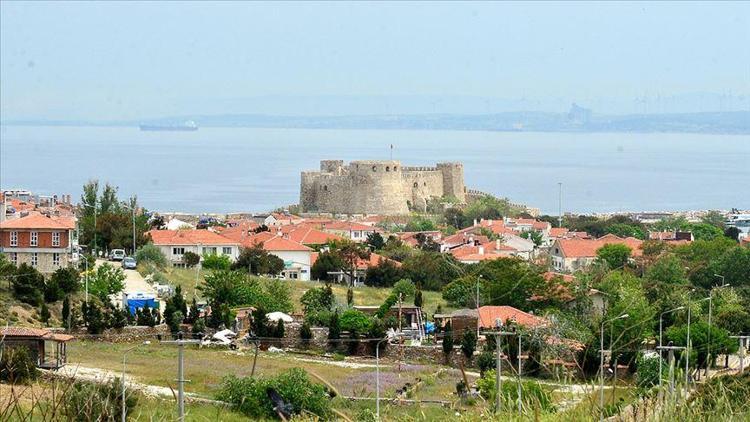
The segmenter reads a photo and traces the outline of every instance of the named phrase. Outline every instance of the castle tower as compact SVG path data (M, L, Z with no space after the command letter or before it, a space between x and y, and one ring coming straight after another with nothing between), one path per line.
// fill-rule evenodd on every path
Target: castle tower
M392 215L408 214L409 211L405 200L406 196L401 175L401 165L399 161L385 161L354 161L349 164L348 170L351 187L350 193L351 197L350 208L353 213Z
M463 167L462 163L452 162L446 162L444 163L437 163L437 168L442 172L443 178L443 195L451 195L457 198L462 203L466 203L466 196L464 180Z

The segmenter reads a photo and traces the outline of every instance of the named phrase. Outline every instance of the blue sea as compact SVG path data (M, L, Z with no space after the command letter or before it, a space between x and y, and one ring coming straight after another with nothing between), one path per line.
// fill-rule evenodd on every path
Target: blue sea
M726 135L651 133L533 133L511 132L213 128L202 128L195 132L145 132L130 127L67 127L1 126L0 131L0 189L23 188L42 194L70 193L78 199L83 183L92 178L118 186L121 197L135 194L146 208L159 211L214 212L263 211L298 202L300 171L318 169L320 159L388 159L391 153L405 165L429 165L443 161L463 162L467 187L485 191L556 214L558 206L558 182L563 183L563 211L594 212L750 208L750 135Z

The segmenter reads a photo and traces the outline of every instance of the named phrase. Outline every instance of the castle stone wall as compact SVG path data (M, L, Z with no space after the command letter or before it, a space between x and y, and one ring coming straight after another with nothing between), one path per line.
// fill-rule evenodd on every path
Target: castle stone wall
M463 184L463 166L459 163L440 163L435 167L402 167L399 161L392 160L362 161L353 161L345 166L343 160L323 160L320 164L320 171L306 171L301 173L300 206L303 212L325 212L343 214L366 214L399 215L408 214L410 205L417 209L423 209L430 198L439 198L449 194L463 201L465 197L465 188Z

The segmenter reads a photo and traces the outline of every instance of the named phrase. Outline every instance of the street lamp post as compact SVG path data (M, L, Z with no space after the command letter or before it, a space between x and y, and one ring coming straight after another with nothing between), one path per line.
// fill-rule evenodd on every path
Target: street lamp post
M380 385L379 356L379 347L382 342L387 340L389 338L385 337L377 342L376 347L376 420L379 421L380 419Z
M607 323L612 322L616 320L628 318L630 316L626 313L616 317L609 320L602 321L601 325L600 338L600 404L600 410L599 408L600 416L600 422L604 421L603 405L604 407L604 327ZM610 344L610 351L613 345Z
M121 383L122 383L122 393L121 391L122 399L122 406L121 421L124 422L126 421L126 411L127 413L126 404L126 385L125 381L126 365L126 357L129 352L134 350L143 345L149 345L151 341L144 341L143 343L139 344L128 349L123 353L123 363Z
M669 313L674 312L685 309L685 306L682 306L666 311L665 311L660 314L659 323L659 359L660 357L659 366L659 386L661 392L662 382L662 370L663 372L662 365L663 361L662 356L662 351L663 343L662 339L663 335L663 316Z
M712 355L711 351L712 343L711 333L712 323L712 300L713 288L709 292L709 304L708 327L708 342L707 359L705 375L708 379L710 367L712 363L711 357ZM725 277L718 274L714 274L715 277L721 278L722 283L723 284L714 288L722 288L727 287L730 285L725 283Z

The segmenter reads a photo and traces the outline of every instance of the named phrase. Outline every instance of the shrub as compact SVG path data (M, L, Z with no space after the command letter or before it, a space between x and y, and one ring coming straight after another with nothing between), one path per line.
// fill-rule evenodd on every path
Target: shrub
M194 339L200 339L202 334L204 333L206 328L205 323L203 318L196 318L192 325L191 332L193 336Z
M545 412L550 412L554 410L551 398L550 392L538 382L534 381L521 381L521 399L524 406L534 409L538 409ZM497 374L494 369L487 371L477 382L480 393L486 400L494 402L496 398L497 391L495 379ZM513 381L502 382L502 398L501 402L512 408L518 402L518 383Z
M489 351L483 351L478 357L476 363L480 370L480 374L485 374L489 370L496 368L496 355Z
M12 384L24 384L32 380L36 379L38 375L38 371L27 347L6 347L3 352L0 362L0 380L8 382Z
M647 389L659 383L659 365L662 358L657 354L653 354L649 355L641 353L637 359L637 369L636 376L637 386L642 389Z
M329 327L328 340L336 340L340 339L341 326L340 325L338 311L336 311L331 315L328 326Z
M136 253L136 260L140 263L152 263L158 267L163 268L167 265L167 261L166 256L162 253L160 249L153 244L149 243L141 247Z
M122 417L122 386L120 378L115 378L104 384L89 382L76 381L67 392L63 405L62 413L70 420L83 421L119 421ZM125 399L126 412L129 416L137 404L138 398L131 389Z
M271 388L278 393L288 407L282 409L293 415L312 414L326 421L331 415L331 410L329 398L325 386L311 382L305 371L299 368L292 368L275 377L261 378L240 378L233 375L224 378L220 389L216 396L217 400L223 401L234 404L237 410L252 418L261 419L276 419L278 415L274 409L274 403L269 399L268 392Z
M341 330L350 332L350 334L363 334L369 331L372 323L371 318L362 312L354 309L349 309L342 314L340 320Z
M326 286L322 287L309 289L304 293L300 299L300 303L302 304L305 314L312 312L323 310L329 310L333 307L335 300L331 286L327 284Z
M285 335L285 329L284 322L282 319L278 319L275 331L275 337L282 339Z
M202 268L210 270L229 270L231 265L230 259L228 255L206 254L203 257Z
M43 301L44 277L33 267L23 263L16 270L12 282L14 296L20 301L24 302L33 306L38 306Z

